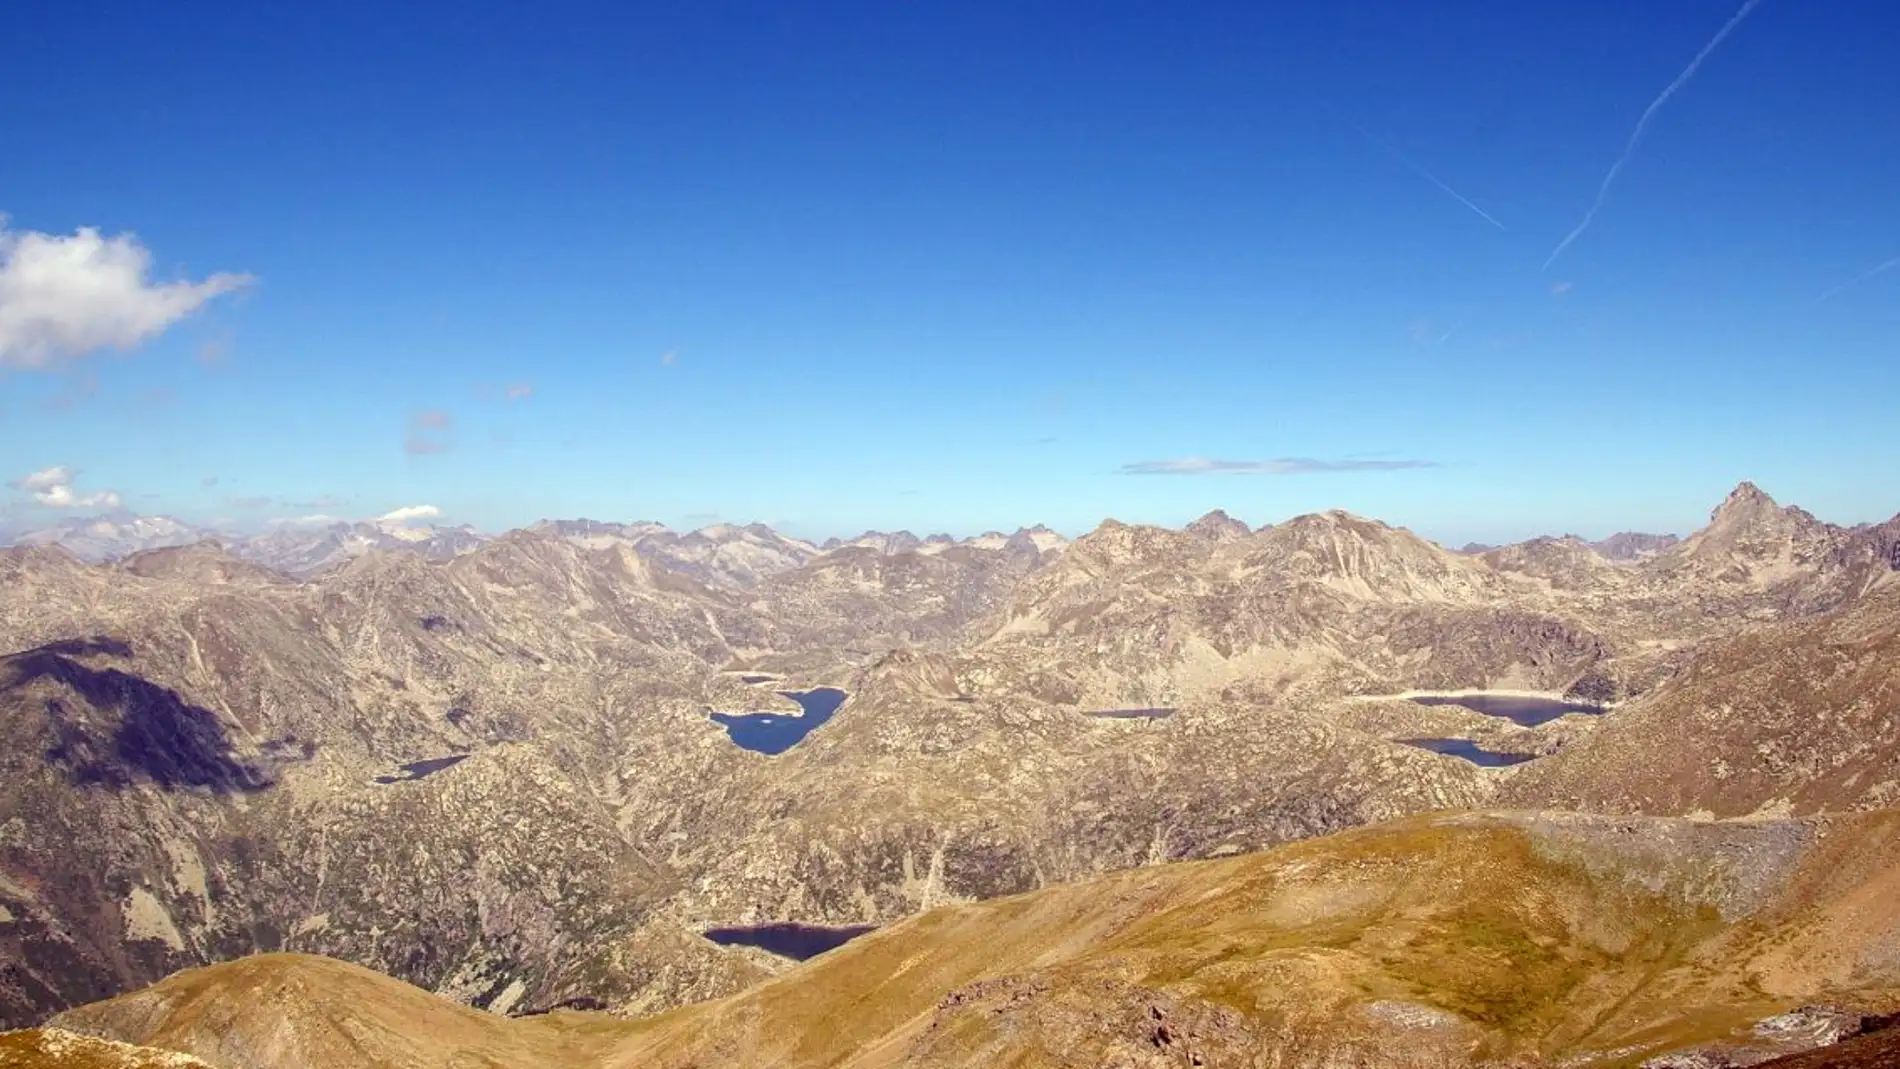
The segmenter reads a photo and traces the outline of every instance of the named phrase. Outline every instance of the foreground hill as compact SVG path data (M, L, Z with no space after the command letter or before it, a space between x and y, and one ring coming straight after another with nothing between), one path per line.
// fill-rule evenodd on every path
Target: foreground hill
M192 1054L226 1069L296 1066L802 1067L1199 1065L1300 1066L1632 1065L1659 1052L1714 1046L1764 1057L1827 1038L1777 1037L1753 1023L1820 998L1863 1013L1900 1005L1900 812L1818 820L1725 823L1514 812L1440 815L1367 828L1239 858L1154 867L1009 898L939 909L856 941L736 997L629 1023L566 1011L512 1022L447 1004L412 988L336 961L273 955L183 973L149 989L60 1015L56 1027Z
M0 1033L0 1069L218 1069L203 1060L176 1052L121 1043L52 1028Z

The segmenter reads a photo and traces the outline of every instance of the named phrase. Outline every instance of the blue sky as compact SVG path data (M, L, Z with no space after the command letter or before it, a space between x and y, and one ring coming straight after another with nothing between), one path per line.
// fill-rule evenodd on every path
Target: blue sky
M109 491L132 510L252 523L313 512L357 517L422 503L488 528L559 516L772 522L814 536L878 527L965 533L1040 521L1076 533L1106 517L1175 524L1217 506L1256 523L1329 506L1377 516L1453 543L1558 531L1687 530L1741 478L1840 523L1886 518L1900 508L1900 464L1889 463L1900 390L1900 270L1867 274L1900 256L1899 6L1877 0L1759 2L1653 112L1588 228L1541 270L1590 207L1642 115L1738 12L1730 0L1564 4L1365 2L1291 5L1024 4L380 5L29 5L0 40L0 186L12 275L23 277L22 236L135 238L151 259L144 290L45 311L46 287L0 284L0 476L68 468L66 497L3 489L7 523L50 522ZM150 286L201 283L222 271L245 277L171 295L196 310L172 316Z

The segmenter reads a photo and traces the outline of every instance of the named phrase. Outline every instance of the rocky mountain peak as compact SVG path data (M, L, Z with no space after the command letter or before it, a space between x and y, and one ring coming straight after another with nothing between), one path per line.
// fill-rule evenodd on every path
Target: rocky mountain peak
M1335 509L1296 517L1246 541L1244 569L1320 582L1355 596L1375 600L1453 600L1474 594L1486 570L1481 565L1456 555L1406 530Z
M1004 539L1000 548L1005 552L1035 557L1040 555L1043 549L1033 533L1024 529L1020 529Z
M1328 537L1345 534L1377 540L1392 535L1399 534L1397 530L1380 521L1361 517L1340 508L1297 516L1272 529L1288 538L1297 538L1317 536Z
M1746 545L1759 549L1768 542L1806 541L1824 534L1828 527L1799 507L1781 507L1767 494L1750 482L1745 481L1737 486L1711 514L1710 523L1694 540L1702 547L1719 546L1730 550Z
M1836 567L1847 534L1797 507L1782 507L1752 483L1742 482L1711 514L1710 524L1681 542L1652 557L1653 567L1663 573L1703 578L1762 591L1808 581L1818 567L1840 578ZM1831 580L1821 586L1835 589Z
M1183 543L1186 537L1181 533L1157 526L1130 524L1110 518L1102 521L1100 525L1071 544L1071 550L1080 551L1086 556L1108 563L1125 563L1140 559L1159 559Z
M1223 542L1246 536L1252 531L1247 524L1231 517L1224 510L1214 509L1187 525L1185 529L1187 533L1210 541Z
M1731 525L1773 515L1781 510L1773 498L1750 481L1743 481L1734 488L1720 505L1711 512L1710 519L1711 525Z
M1069 540L1059 533L1042 524L1038 524L1031 527L1019 529L1018 533L1027 536L1041 552L1048 553L1061 551L1068 546Z

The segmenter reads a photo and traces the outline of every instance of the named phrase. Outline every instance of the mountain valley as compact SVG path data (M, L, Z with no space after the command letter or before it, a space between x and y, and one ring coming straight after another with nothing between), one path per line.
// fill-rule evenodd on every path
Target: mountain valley
M1610 1058L1718 1040L1802 1001L1840 1001L1887 1013L1900 981L1893 917L1823 931L1894 878L1892 808L1900 805L1900 521L1842 529L1743 484L1688 538L1547 539L1459 553L1374 520L1328 511L1253 529L1218 512L1179 531L1109 522L1071 542L1040 528L962 540L879 534L817 546L754 524L677 534L655 525L552 521L493 537L395 537L340 554L279 544L279 558L208 539L86 561L43 539L0 551L0 718L10 741L0 782L0 1024L60 1027L236 1066L276 1065L289 1035L305 1056L362 1027L459 1065L1083 1065L1278 1050L1276 1065L1343 1064L1402 1035L1428 1066L1514 1058ZM774 925L871 932L806 962L704 933ZM252 1016L202 1017L207 983L312 991ZM1480 890L1452 891L1475 865L1533 890L1499 916L1467 916ZM1494 952L1541 978L1504 1012ZM1868 847L1832 884L1817 875L1847 838ZM1331 890L1285 891L1309 862ZM1814 939L1828 939L1827 965L1792 965ZM826 1042L782 1040L848 1017ZM444 1030L390 1034L408 1012ZM873 1012L869 988L911 972ZM1556 705L1497 716L1505 701ZM803 694L841 695L814 715Z

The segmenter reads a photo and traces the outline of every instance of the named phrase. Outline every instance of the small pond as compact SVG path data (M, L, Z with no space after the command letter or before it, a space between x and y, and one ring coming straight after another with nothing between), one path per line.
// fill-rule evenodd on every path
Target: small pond
M767 755L782 754L830 719L846 699L846 692L837 688L821 687L806 691L781 691L781 695L799 703L803 712L799 715L764 712L738 714L715 712L709 714L711 719L725 727L731 740L743 749Z
M1524 727L1535 727L1574 712L1598 716L1606 711L1602 706L1542 697L1488 693L1412 697L1410 701L1427 706L1457 705L1488 716L1506 718Z
M802 961L836 948L855 938L873 930L875 925L829 927L783 922L762 925L712 928L703 933L707 939L724 946L752 946L792 960Z
M1486 767L1503 767L1518 764L1534 759L1534 755L1491 751L1484 749L1471 740L1451 738L1415 738L1396 740L1404 744L1440 754L1461 758L1474 764Z

